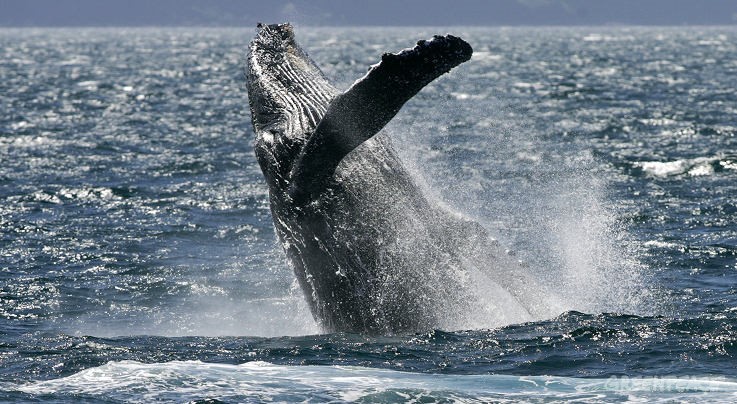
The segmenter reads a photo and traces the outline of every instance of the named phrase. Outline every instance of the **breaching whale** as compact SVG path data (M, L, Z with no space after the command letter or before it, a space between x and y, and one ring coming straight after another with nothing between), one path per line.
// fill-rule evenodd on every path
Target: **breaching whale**
M270 205L276 231L316 320L324 330L379 334L415 332L441 327L448 317L461 316L479 303L466 286L476 281L474 275L465 270L467 256L478 253L498 255L499 250L480 225L446 209L428 199L404 167L389 138L382 130L406 102L431 81L472 57L472 47L462 39L449 35L419 41L413 48L386 54L346 91L338 91L296 42L292 26L288 24L259 25L257 35L250 45L247 60L247 87L255 138L255 153L269 187ZM498 292L510 294L501 286Z

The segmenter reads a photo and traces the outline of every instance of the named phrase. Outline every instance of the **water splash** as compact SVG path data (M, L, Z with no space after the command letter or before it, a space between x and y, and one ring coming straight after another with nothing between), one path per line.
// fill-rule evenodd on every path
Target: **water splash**
M612 312L645 315L651 315L654 309L644 274L645 268L639 261L638 247L634 245L625 227L619 223L612 206L617 201L607 192L607 182L588 171L590 156L585 156L580 167L575 169L568 178L558 179L553 187L545 192L545 208L548 212L545 229L551 236L552 258L557 264L546 279L562 300L564 309L595 313Z
M657 311L639 256L639 247L635 245L617 215L617 198L609 192L608 182L591 151L577 145L552 143L550 139L539 135L533 123L511 111L499 101L500 110L490 113L474 106L472 101L455 110L442 101L423 109L412 110L390 129L396 132L405 163L429 196L448 208L476 220L501 242L493 251L468 251L464 270L472 273L473 281L468 284L478 300L472 311L451 325L460 328L483 328L551 318L565 311L573 310L590 313L612 312L647 315ZM448 127L431 127L413 118L417 115L440 114L451 110ZM487 161L488 167L474 167L475 161Z

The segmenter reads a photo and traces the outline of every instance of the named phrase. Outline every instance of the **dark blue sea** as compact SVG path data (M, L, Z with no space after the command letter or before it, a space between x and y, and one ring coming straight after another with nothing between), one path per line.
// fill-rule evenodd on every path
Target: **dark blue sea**
M398 51L434 34L453 33L473 44L474 58L423 89L385 129L417 182L439 204L478 221L522 264L520 275L547 287L532 291L542 314L532 317L505 309L507 301L491 287L487 296L497 309L451 328L410 335L369 336L322 332L312 318L273 229L266 186L255 157L244 75L246 47L254 35L253 29L2 29L0 38L0 401L109 402L484 402L737 401L737 29L713 27L639 28L418 28L320 29L296 26L297 39L339 88L347 88L387 51Z

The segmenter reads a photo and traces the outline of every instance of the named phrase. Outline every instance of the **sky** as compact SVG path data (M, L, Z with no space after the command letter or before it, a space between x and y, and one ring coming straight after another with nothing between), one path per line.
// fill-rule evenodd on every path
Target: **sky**
M188 0L0 0L0 26L11 27L36 26L252 26L259 22L279 22L288 21L307 26L400 26L476 25L483 26L545 25L737 25L737 0L443 0Z

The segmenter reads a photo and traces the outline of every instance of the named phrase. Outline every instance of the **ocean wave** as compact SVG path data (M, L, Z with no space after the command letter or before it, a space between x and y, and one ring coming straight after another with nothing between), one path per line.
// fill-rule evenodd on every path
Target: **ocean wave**
M645 174L656 177L667 177L683 175L694 176L707 176L725 170L737 170L737 161L718 157L699 157L690 159L681 159L663 162L657 161L647 161L635 162L633 166L642 170Z
M352 366L287 366L255 361L238 365L207 363L196 361L176 361L161 363L144 363L132 361L119 361L84 370L67 377L17 386L8 390L47 397L57 395L93 396L128 401L173 401L215 399L221 400L290 402L317 400L324 402L369 401L387 402L416 400L432 402L471 402L536 400L540 399L557 401L584 400L610 401L626 399L631 400L665 401L688 398L714 400L728 400L737 398L737 381L691 377L667 378L645 378L617 377L593 379L545 376L490 375L449 375L416 373Z

